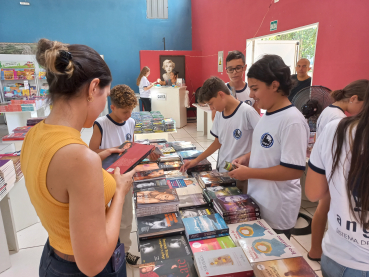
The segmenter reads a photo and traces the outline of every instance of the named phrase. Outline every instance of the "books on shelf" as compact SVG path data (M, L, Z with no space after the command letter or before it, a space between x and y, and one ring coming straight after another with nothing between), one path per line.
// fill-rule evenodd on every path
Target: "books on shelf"
M216 213L214 209L210 207L199 207L195 208L191 208L181 209L179 212L181 216L182 219L185 218L195 217L203 215L207 215L214 214Z
M178 212L173 213L166 213L137 218L137 231L139 240L144 240L156 238L165 236L174 235L184 235L184 226L181 218Z
M155 146L139 144L131 142L125 142L118 148L126 150L121 153L116 153L112 154L102 161L102 166L106 171L110 173L114 173L115 168L118 167L120 168L120 173L122 174L131 170L150 154L154 150Z
M140 277L198 277L195 269L193 260L191 256L186 256L173 259L169 259L162 261L158 261L139 265Z
M179 170L183 164L181 161L171 161L167 162L160 162L159 165L160 169L162 169L166 171L175 170Z
M24 140L25 137L27 133L13 133L8 135L7 135L2 138L3 141L9 141L20 140Z
M21 169L20 158L20 151L10 154L0 154L0 160L11 160L14 166L16 175L16 182L20 180L23 176L23 173Z
M227 172L221 173L216 170L211 170L213 171L209 171L194 173L192 175L197 178L198 181L200 185L204 188L216 186L224 186L222 187L229 186L236 186L236 180L230 177L229 176Z
M240 190L236 187L230 187L217 186L213 187L208 187L203 191L204 197L208 202L213 202L213 199L216 199L218 195L219 196L223 196L238 195L242 194Z
M175 212L179 211L178 205L179 207L179 199L177 193L175 189L169 189L165 190L156 188L148 191L140 191L134 193L134 197L136 212L137 217L140 217L152 215L164 213Z
M254 271L254 277L269 277L292 276L315 277L319 277L315 272L309 265L303 257L294 257L296 258L291 258L275 260L253 263L252 267Z
M193 253L206 251L210 251L220 249L231 248L236 247L236 246L230 236L222 236L224 237L213 238L202 240L200 240L189 242Z
M268 235L276 235L275 231L262 219L258 220L252 221L246 223L232 224L228 224L230 236L232 237L232 238L236 243L238 246L238 240L242 238L258 237L262 237Z
M13 130L13 133L27 133L30 129L32 126L25 126L23 127L18 127Z
M180 157L181 155L182 159L194 159L198 157L202 152L203 154L203 151L195 150L186 150L188 151L183 151L177 152Z
M142 264L147 263L161 261L178 258L181 258L192 255L191 249L185 237L181 235L173 236L142 241L139 242L139 246L141 255L141 260Z
M235 248L220 249L211 251L199 252L194 253L194 264L199 277L217 276L218 277L249 277L253 276L253 272L252 268L245 255L240 247L233 247Z
M154 180L165 179L165 177L164 170L160 169L155 169L157 170L150 170L138 172L135 173L133 178L135 182L145 182L149 180Z
M283 233L278 235L268 235L261 237L255 237L239 239L238 242L240 246L243 250L249 261L253 263L274 260L291 258L298 257L302 256L298 251L287 238Z
M162 180L148 180L144 182L134 182L133 185L133 192L144 191L146 191L152 189L163 189L165 190L170 188L167 184L165 179L160 179Z
M13 162L10 160L0 160L0 175L6 184L14 184L16 180L16 173Z
M212 170L212 166L210 162L206 159L205 159L201 161L197 164L197 165L191 168L187 169L187 173L190 174L192 174L194 172L199 172L210 171ZM185 158L184 163L186 160Z
M198 217L183 218L183 223L185 227L186 236L189 241L199 240L202 239L213 238L223 236L229 236L229 229L223 219L219 214L215 213L216 214L198 216Z

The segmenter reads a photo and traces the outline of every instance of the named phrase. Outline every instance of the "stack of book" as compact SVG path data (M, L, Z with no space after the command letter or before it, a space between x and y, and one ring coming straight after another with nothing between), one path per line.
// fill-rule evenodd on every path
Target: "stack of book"
M12 161L10 160L0 160L0 175L3 179L6 184L10 185L15 183L16 179L16 174L14 166Z
M260 219L260 210L258 205L254 201L251 197L246 194L239 194L241 195L221 196L217 196L217 198L212 200L213 206L216 211L222 216L227 224L237 223L250 221Z
M11 160L14 166L16 174L16 182L20 180L23 176L23 173L21 169L20 156L20 151L10 154L1 154L0 156L0 160L4 160L6 161Z
M163 153L163 157L162 155L159 159L160 162L166 162L177 161L181 161L181 160L180 156L176 153L166 154Z
M197 172L212 171L212 166L210 162L206 159L200 161L197 165L191 168L187 169L187 173L189 174L192 174L193 172ZM183 162L184 162L188 159L184 159Z
M188 150L186 151L182 151L178 152L178 155L183 159L194 159L198 157L202 152L203 154L203 151L195 150Z
M199 207L195 208L188 208L182 209L180 210L180 214L182 219L186 218L195 217L203 215L207 215L214 214L216 213L214 209L210 207Z
M209 206L209 204L204 200L201 187L197 184L193 184L195 185L191 185L184 187L180 187L176 189L180 201L179 206L180 209L184 208L193 207L198 207ZM187 179L188 182L191 179Z
M161 162L159 163L159 167L165 171L178 170L180 169L183 164L181 161L169 161L167 162Z
M1 201L14 185L14 183L11 183L7 184L4 179L0 176L0 201Z
M240 190L236 187L227 187L219 186L215 186L213 187L207 187L207 188L203 190L203 195L205 200L210 203L219 196L225 196L238 195L242 194Z
M27 133L13 133L8 135L7 135L2 138L3 141L9 141L20 140L24 140L25 137Z
M222 237L212 238L208 239L192 241L190 243L191 249L193 253L207 251L211 251L219 249L233 248L237 246L235 244L234 242L230 236L224 236Z
M30 130L32 126L25 126L23 127L18 127L13 130L13 133L26 133Z
M181 257L163 260L153 262L139 265L140 277L194 277L198 277L195 269L193 260L191 256L185 256Z
M156 188L167 189L171 188L167 185L167 181L165 179L162 179L158 180L149 180L141 182L134 182L133 185L133 192L144 191L155 189Z
M165 119L163 115L158 111L153 111L149 112L145 111L139 112L134 112L130 115L135 121L135 133L150 133L171 132L176 131L176 125L174 120L170 118L171 119Z
M149 170L136 172L133 178L134 180L134 182L145 182L149 180L156 180L165 179L165 177L164 170L160 169L155 169L153 170Z
M180 141L174 141L169 143L171 144L171 145L175 150L177 152L181 151L194 150L196 149L196 147L192 142Z
M221 186L225 187L232 186L236 186L236 180L230 177L229 176L227 172L221 173L216 170L212 170L214 171L197 172L199 173L194 172L191 174L195 177L196 177L201 187L205 189L205 188L210 187Z

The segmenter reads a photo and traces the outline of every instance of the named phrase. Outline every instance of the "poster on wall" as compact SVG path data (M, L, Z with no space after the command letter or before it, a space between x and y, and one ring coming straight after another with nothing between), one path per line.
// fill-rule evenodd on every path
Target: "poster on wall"
M36 54L37 50L37 43L0 43L0 54L18 54L29 55Z
M186 79L185 78L185 56L175 56L161 55L159 56L160 62L160 76L161 80L165 81L170 80L170 75L172 71L174 71L178 72L178 78Z

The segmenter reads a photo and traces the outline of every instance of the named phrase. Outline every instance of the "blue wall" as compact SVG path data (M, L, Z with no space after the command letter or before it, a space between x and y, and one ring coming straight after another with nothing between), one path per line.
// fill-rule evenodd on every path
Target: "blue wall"
M166 37L166 50L192 50L191 0L168 0L168 19L146 19L146 0L28 0L31 6L21 6L17 0L0 0L0 42L22 42L26 43L35 42L42 37L71 44L84 44L91 47L103 55L112 72L113 78L113 85L120 84L127 84L137 92L136 80L140 71L139 50L163 50L162 38Z

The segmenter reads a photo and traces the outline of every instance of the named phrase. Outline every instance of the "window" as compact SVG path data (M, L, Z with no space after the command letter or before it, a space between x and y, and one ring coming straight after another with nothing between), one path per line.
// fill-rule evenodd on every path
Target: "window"
M147 0L147 18L152 19L168 19L168 0Z

